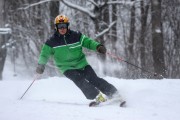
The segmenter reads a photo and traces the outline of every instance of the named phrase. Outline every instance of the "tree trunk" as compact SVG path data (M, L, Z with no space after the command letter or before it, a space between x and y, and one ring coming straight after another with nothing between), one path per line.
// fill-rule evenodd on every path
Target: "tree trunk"
M134 41L135 27L135 8L134 3L131 8L131 16L130 29L130 34L129 38L128 47L129 55L127 56L133 56L133 45ZM131 0L132 2L135 0Z
M112 49L115 54L117 54L116 41L117 43L117 23L115 23L115 24L112 28L112 33L111 37L112 45ZM117 11L117 6L118 5L114 4L112 6L112 21L117 21L117 13L118 9Z
M51 1L50 4L50 25L52 30L53 30L55 26L54 25L54 21L55 17L59 14L59 1Z
M5 37L5 35L1 34L0 35L0 80L2 80L2 75L5 62L6 56L6 52L7 52L5 44L6 44ZM0 14L1 18L0 16L0 27L5 27L4 24L5 15L4 12L1 11L4 11L4 0L1 0L0 3L0 12L1 10Z
M102 21L97 23L99 24L96 24L98 29L97 29L98 31L96 32L101 32L108 27L109 23L109 6L107 5L102 6L104 7L99 7L98 9L100 17L99 15L100 20L99 18L99 20ZM99 42L103 45L105 45L105 41L107 40L109 36L108 35L109 32L108 32L102 36L98 37ZM99 54L99 57L100 59L103 63L104 64L106 59L106 55L102 54ZM107 66L104 66L103 69L103 74L106 75L107 75L108 71L108 70Z
M5 44L5 38L4 40L5 36L6 35L1 35L0 38L0 80L2 80L2 75L4 67L6 57L7 51Z
M127 42L126 48L128 49L126 50L125 51L127 57L125 57L129 60L131 61L129 62L135 63L134 54L134 49L133 51L134 46L134 42L135 30L135 7L134 3L131 7L130 12L131 13L130 16L130 25L129 38ZM133 78L133 79L137 78L137 73L136 73L134 69L133 71L134 67L133 69L131 65L127 65L127 70L126 74L127 78ZM127 71L130 70L131 70L131 72ZM135 0L131 0L132 2Z
M165 69L164 53L162 52L164 52L163 39L162 29L161 12L161 0L151 0L151 9L152 25L152 37L153 51L154 69L155 73L162 74L164 76L166 76Z
M142 1L140 2L141 6L141 27L140 40L139 38L140 42L140 53L141 67L144 68L145 68L145 37L147 25L147 20L149 5L148 4L144 6L144 1Z

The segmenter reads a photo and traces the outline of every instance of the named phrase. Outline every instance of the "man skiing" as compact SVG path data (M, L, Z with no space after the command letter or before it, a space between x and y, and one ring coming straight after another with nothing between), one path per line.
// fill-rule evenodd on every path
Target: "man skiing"
M99 52L99 53L106 54L106 48L101 44L81 33L76 31L70 30L69 25L69 20L67 16L63 15L58 15L55 19L55 31L53 35L46 41L42 48L39 58L38 63L38 67L36 68L36 72L41 75L44 71L46 63L47 63L50 56L53 56L55 64L58 68L65 76L73 81L80 89L86 97L87 99L91 99L91 100L95 99L95 101L99 103L102 102L106 101L106 99L101 93L101 92L107 96L107 97L111 98L116 94L118 93L116 88L114 86L103 79L98 77L91 66L88 63L86 59L85 55L82 51L82 47Z

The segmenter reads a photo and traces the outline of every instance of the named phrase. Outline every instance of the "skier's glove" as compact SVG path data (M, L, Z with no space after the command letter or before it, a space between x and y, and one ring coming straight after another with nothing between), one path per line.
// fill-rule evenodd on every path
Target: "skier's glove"
M100 45L98 47L97 45L97 50L99 53L106 54L106 50L107 51L105 47L106 46Z
M42 74L44 72L45 66L46 65L40 64L39 63L36 69L36 71L38 74Z

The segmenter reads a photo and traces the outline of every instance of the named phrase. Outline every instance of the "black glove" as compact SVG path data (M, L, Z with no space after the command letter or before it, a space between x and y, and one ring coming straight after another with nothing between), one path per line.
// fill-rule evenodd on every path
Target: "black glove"
M97 51L100 53L105 54L107 50L106 50L105 46L101 45L100 45L98 46L97 47Z
M36 69L36 71L38 74L42 74L44 72L45 66L46 65L40 64L39 63Z

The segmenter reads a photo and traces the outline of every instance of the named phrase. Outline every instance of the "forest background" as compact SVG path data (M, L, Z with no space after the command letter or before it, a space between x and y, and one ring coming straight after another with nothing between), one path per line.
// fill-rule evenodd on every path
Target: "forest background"
M145 72L147 70L153 73L161 74L165 78L180 78L180 6L180 0L75 0L14 0L16 1L8 0L0 0L0 77L1 81L3 78L3 71L6 60L10 59L12 63L12 67L14 70L14 75L17 75L19 64L24 64L24 67L29 75L33 75L36 67L38 58L42 45L51 35L54 29L54 18L60 14L64 14L68 16L70 20L70 29L77 30L100 42L106 46L109 53L111 53L143 69L138 69L130 64L118 60L108 55L100 55L85 49L84 51L86 54L89 62L100 75L110 76L129 79L148 78L158 78L149 73ZM60 75L53 63L51 59L46 67L46 71L44 76L51 76Z

